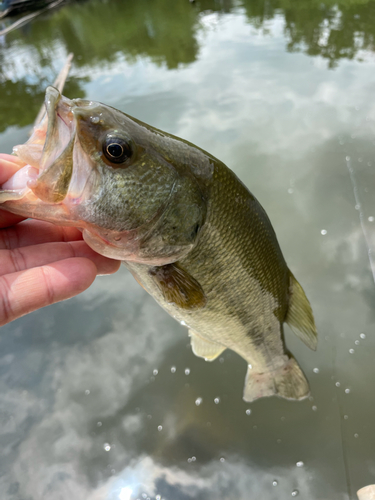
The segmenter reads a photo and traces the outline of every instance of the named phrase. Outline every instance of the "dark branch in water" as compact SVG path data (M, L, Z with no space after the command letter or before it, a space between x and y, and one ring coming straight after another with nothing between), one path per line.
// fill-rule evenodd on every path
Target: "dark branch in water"
M67 58L65 63L62 69L53 84L54 87L58 89L60 93L62 93L66 80L68 76L74 54L70 53ZM40 122L45 114L45 108L43 104L34 122L33 128L34 127ZM30 136L33 129L29 133Z
M63 0L56 0L56 1L52 3L46 7L35 12L27 15L23 17L17 21L6 28L0 31L0 36L5 35L17 28L18 28L24 25L29 22L34 18L46 11L57 6L63 2ZM5 11L6 14L9 11Z

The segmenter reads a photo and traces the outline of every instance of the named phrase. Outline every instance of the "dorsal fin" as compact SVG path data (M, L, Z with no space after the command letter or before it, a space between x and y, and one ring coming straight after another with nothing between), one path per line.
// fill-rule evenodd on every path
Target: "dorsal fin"
M316 350L317 346L317 333L311 306L301 286L295 278L293 274L289 270L290 280L290 293L288 311L285 321L290 327L295 335L303 341L307 346L313 350Z

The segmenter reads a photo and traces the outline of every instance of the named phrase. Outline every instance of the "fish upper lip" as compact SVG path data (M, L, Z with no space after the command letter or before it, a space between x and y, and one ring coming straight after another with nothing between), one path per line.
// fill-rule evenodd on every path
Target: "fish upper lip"
M33 166L33 176L27 170L18 178L23 180L14 191L14 195L18 193L23 197L33 193L40 201L56 203L63 200L68 193L73 166L72 156L76 132L76 121L74 114L75 103L61 95L57 89L51 86L46 88L45 101L46 113L40 122L36 125L30 138L27 142L13 148L13 152L24 162L24 166L20 170ZM58 189L59 196L55 195Z
M70 101L62 96L60 92L55 88L50 86L46 88L45 105L47 117L47 125L46 136L39 168L40 173L50 166L56 159L62 155L69 144L75 132L75 123L72 128L71 124L75 122L74 117L70 124L66 116L69 112L72 112L75 106L73 101ZM54 146L53 142L56 138L60 143L61 139L61 130L59 126L59 119L69 131L69 136L58 149L56 154L51 155L51 151ZM65 101L59 109L59 103L63 100Z

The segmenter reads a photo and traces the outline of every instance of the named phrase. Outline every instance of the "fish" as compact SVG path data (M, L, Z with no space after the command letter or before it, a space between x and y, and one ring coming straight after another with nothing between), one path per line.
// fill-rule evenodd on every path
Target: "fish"
M138 282L168 313L188 328L193 354L212 362L227 349L234 351L247 362L243 399L248 403L263 397L276 396L290 400L302 400L310 394L309 384L300 366L285 344L284 323L313 351L317 346L317 333L311 306L301 286L287 266L271 223L263 207L232 170L215 157L189 142L157 129L105 104L82 99L67 99L56 88L49 86L46 91L45 102L46 114L27 142L12 149L20 168L0 189L1 208L20 215L80 229L87 244L99 254L122 261Z

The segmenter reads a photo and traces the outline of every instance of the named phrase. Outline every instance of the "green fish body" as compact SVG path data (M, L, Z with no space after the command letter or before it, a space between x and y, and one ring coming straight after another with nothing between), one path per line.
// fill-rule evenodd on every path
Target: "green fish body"
M284 321L311 349L316 349L317 335L310 305L301 287L287 267L271 224L264 210L256 199L229 168L209 154L188 142L156 129L103 104L80 100L69 101L51 87L47 91L46 104L48 116L26 144L14 150L25 162L26 181L20 180L24 174L20 171L16 180L8 182L0 193L0 202L6 210L60 224L81 227L86 242L96 251L112 258L121 259L137 280L171 316L188 327L193 353L212 362L228 347L242 356L248 364L244 393L245 401L273 395L296 400L306 398L309 393L308 383L296 360L285 347L283 329ZM34 168L32 179L27 179L27 168ZM39 157L34 151L40 147Z

